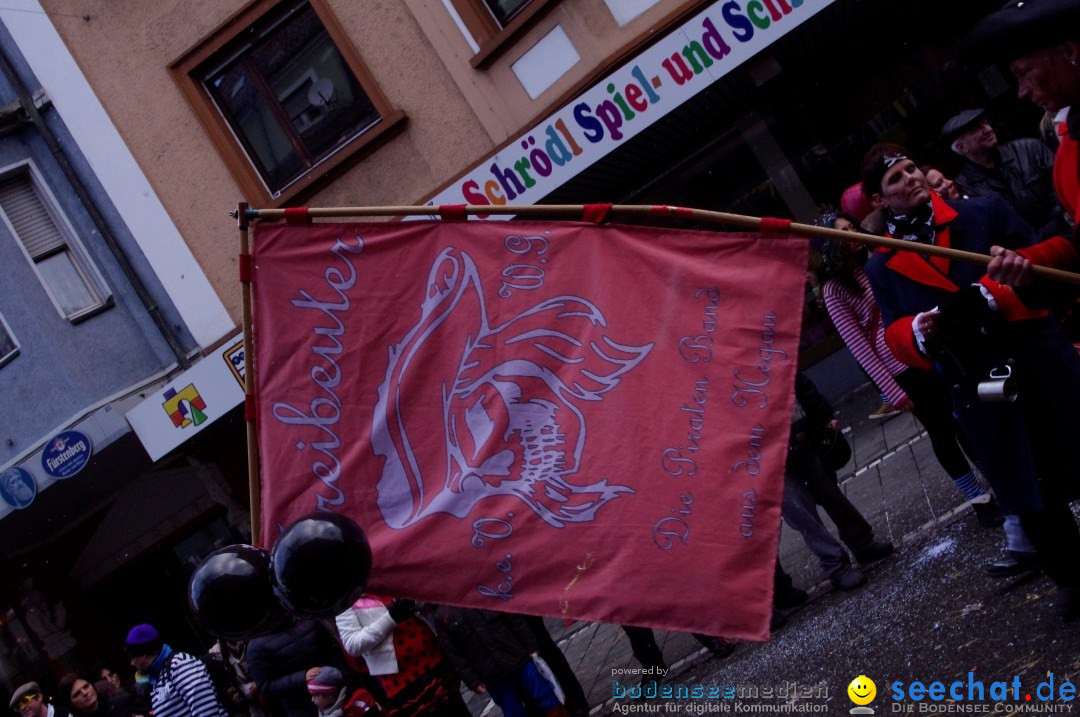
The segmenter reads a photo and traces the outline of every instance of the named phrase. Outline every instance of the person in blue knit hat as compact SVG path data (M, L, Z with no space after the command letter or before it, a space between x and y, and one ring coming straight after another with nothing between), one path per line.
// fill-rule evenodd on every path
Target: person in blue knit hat
M125 648L132 666L150 682L150 697L154 717L226 717L226 713L219 702L208 670L198 658L188 653L175 651L163 641L158 632L151 624L141 624L131 628L126 637Z

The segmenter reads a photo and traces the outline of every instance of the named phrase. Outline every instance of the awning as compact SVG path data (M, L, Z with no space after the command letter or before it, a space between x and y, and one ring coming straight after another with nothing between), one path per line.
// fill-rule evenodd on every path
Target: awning
M71 569L70 576L76 583L85 588L149 551L180 528L193 522L220 504L213 496L220 498L224 487L214 479L208 466L186 466L144 474L121 490L97 530Z

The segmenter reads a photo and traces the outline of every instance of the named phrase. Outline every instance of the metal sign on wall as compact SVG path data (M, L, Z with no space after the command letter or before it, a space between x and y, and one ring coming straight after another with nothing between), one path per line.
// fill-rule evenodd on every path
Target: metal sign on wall
M19 510L28 507L34 500L38 491L36 482L31 474L26 470L20 467L11 467L0 473L0 497L6 505L13 509Z
M52 477L62 479L69 478L83 469L89 461L92 453L92 444L90 439L86 434L73 430L67 430L55 436L47 442L43 450L41 460L43 470Z
M156 461L200 432L244 400L244 355L242 335L237 335L225 345L155 391L126 414L126 418L135 431L151 459Z

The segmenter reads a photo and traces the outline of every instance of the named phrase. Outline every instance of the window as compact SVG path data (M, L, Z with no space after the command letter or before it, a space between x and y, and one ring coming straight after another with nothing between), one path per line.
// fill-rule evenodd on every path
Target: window
M0 180L0 210L7 228L20 243L48 294L62 315L72 322L79 321L109 305L111 298L102 278L78 244L74 231L30 166L26 165Z
M523 8L528 4L529 0L485 0L485 3L501 27L505 28L509 21Z
M473 67L482 68L488 65L510 46L512 40L555 6L558 0L449 0L474 41L477 51L471 61Z
M404 116L394 112L320 0L294 1L282 3L258 2L243 12L238 21L227 24L226 29L207 40L171 67L176 78L250 199L280 205L316 180L311 170L319 165L321 175L386 132Z
M3 366L17 355L19 351L19 347L7 324L2 315L0 315L0 366Z

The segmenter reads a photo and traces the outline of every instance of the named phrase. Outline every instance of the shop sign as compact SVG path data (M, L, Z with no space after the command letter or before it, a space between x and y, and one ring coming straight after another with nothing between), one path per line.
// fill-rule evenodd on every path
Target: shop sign
M78 431L71 430L62 432L48 441L42 453L42 467L49 476L62 479L71 477L83 469L89 461L92 451L91 441L88 436Z
M213 354L209 355L148 396L146 400L134 407L126 416L152 460L157 460L185 442L243 401L244 353L242 335L238 335Z
M28 507L36 497L37 486L33 476L26 470L17 466L6 469L0 475L0 496L9 507L16 509L22 509Z
M515 205L534 204L829 5L836 0L729 0L713 4L535 127L512 141L435 197L428 204Z
M222 356L232 374L237 381L242 390L245 388L245 351L243 341L240 341L224 352Z

